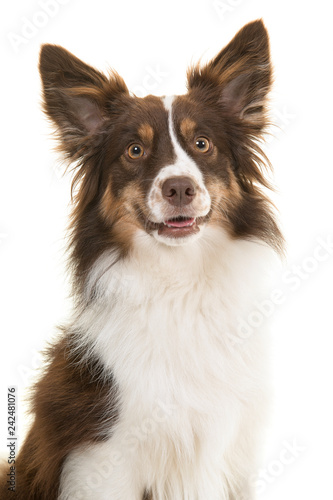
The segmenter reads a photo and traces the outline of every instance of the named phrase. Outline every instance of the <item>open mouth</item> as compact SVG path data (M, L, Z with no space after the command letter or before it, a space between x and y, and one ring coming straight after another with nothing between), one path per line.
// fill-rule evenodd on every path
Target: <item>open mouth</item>
M158 234L163 236L177 238L189 236L196 233L200 231L200 229L197 224L196 218L190 217L179 216L174 218L169 219L160 224L158 230Z
M174 238L180 238L192 235L200 231L199 224L199 220L194 217L178 216L173 218L168 219L161 223L157 223L149 222L148 225L149 229L158 230L158 234L162 236Z
M166 220L163 224L170 228L181 228L194 226L192 225L195 224L196 220L194 217L189 218L191 217L177 216L179 217L172 218L168 220Z

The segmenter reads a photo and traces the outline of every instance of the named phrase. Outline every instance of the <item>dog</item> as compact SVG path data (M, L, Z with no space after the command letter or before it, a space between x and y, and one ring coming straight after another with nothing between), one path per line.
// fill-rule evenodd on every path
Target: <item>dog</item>
M261 19L245 25L212 61L191 67L187 72L188 92L182 96L137 98L129 92L122 78L114 70L107 77L58 45L42 45L39 67L43 86L44 110L56 127L62 154L74 165L73 190L73 210L70 224L69 259L73 285L73 319L48 349L44 372L32 391L32 410L35 419L17 457L15 492L9 491L6 478L1 478L0 499L53 500L254 500L254 482L269 399L267 379L267 337L263 324L246 330L246 320L254 309L275 256L283 251L283 240L273 206L266 194L270 184L265 172L268 162L259 145L268 125L267 98L272 82L268 33Z

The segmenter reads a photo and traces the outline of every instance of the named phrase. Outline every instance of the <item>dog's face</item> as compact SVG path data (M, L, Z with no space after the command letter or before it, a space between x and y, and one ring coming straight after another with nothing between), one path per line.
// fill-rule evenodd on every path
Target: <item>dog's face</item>
M256 21L245 26L215 58L204 66L191 68L188 72L188 93L182 96L138 98L130 94L123 80L114 72L108 78L60 47L46 44L41 51L40 68L44 89L45 111L57 126L62 150L69 159L78 163L74 184L79 183L73 220L73 254L83 269L109 246L117 245L127 252L137 231L144 231L164 245L186 245L203 235L208 224L222 227L234 237L251 237L260 238L273 245L278 246L279 233L270 211L269 204L257 185L267 185L262 170L261 152L257 142L266 126L265 102L271 83L271 72L267 31L261 21Z
M115 210L115 204L123 215L121 220L122 230L127 225L129 231L143 230L166 245L177 245L186 244L201 235L204 225L208 222L211 215L212 198L205 177L209 161L215 156L215 161L219 155L202 122L195 123L194 119L189 119L185 108L189 106L182 97L164 98L150 96L142 99L128 97L122 112L126 120L120 119L115 128L114 137L106 142L106 164L110 166L105 191L101 200L101 213L109 225L120 224L120 220ZM200 156L205 156L205 161L200 160Z
M105 219L112 225L120 220L115 211L115 204L123 214L122 226L128 224L128 231L144 230L165 245L183 245L202 235L205 225L209 224L217 211L219 220L222 214L217 209L227 210L228 202L240 195L225 144L223 146L214 133L214 114L206 111L202 102L194 106L188 96L160 98L150 96L144 99L129 98L124 107L124 116L128 117L125 123L120 119L113 140L107 143L107 164L110 165L106 189L101 200L101 211ZM118 143L117 148L114 142L116 138Z

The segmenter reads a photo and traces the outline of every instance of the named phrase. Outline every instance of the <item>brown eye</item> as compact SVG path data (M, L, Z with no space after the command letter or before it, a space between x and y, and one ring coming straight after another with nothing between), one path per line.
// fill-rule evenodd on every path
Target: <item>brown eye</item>
M203 153L205 153L209 151L210 149L210 142L207 138L203 137L198 137L195 141L195 148L199 151Z
M128 147L127 152L128 156L132 159L137 159L141 158L144 154L144 149L138 144L133 144Z

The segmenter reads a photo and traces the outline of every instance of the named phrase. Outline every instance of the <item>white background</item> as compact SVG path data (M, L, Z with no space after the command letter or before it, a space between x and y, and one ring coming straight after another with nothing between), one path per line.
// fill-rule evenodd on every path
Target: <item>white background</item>
M101 1L53 0L53 11L47 14L42 1L20 0L13 2L2 2L0 9L2 40L1 110L0 223L1 334L0 341L0 450L6 450L6 405L8 385L18 385L20 437L25 433L23 398L40 361L39 351L56 332L55 326L66 320L69 308L64 267L65 231L70 199L70 176L61 177L62 168L52 150L54 146L49 127L40 109L40 83L37 68L40 43L47 42L60 44L87 62L106 72L110 65L123 76L130 89L140 95L151 93L159 95L185 92L185 70L189 63L214 56L246 22L262 17L271 36L271 51L275 72L272 112L276 125L275 138L269 140L266 150L275 168L275 183L278 189L274 199L279 208L288 251L285 274L281 281L283 304L266 310L273 320L273 377L275 388L275 404L261 476L258 500L282 500L333 498L332 477L333 414L332 321L332 289L333 249L327 250L322 242L333 241L332 162L332 22L331 7L328 1L200 0L170 0L163 2L144 0ZM286 451L293 445L293 454Z

